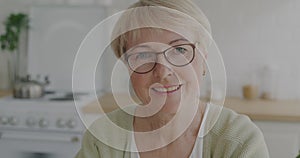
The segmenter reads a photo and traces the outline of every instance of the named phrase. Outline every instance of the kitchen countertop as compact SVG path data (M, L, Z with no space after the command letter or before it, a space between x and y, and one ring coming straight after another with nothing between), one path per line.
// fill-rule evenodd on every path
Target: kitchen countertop
M0 98L6 96L11 95L12 94L12 90L0 90Z
M228 108L232 109L238 113L247 115L253 120L260 120L279 121L295 121L300 122L300 100L247 100L239 98L226 98L224 106Z
M300 122L300 100L258 100L247 100L239 98L230 97L226 99L224 105L226 107L232 109L238 113L248 115L252 120L273 121L291 121L296 122L294 121ZM99 101L101 105L104 112L110 112L118 108L117 104L113 97L111 93L107 93L100 98ZM103 113L103 112L99 107L97 101L95 101L82 108L84 113L90 114ZM119 94L120 99L123 105L130 105L131 103L130 99L124 94ZM12 94L12 90L0 90L0 97L8 96Z
M229 97L231 98L226 98L224 105L226 107L232 109L238 113L248 115L252 120L273 121L294 121L300 122L300 100L247 100L239 98ZM99 100L101 106L104 112L109 112L114 110L118 108L116 101L113 98L112 94L109 93L102 96ZM103 113L103 112L99 107L97 101L95 101L82 108L84 113L90 114ZM130 99L126 95L122 94L118 94L120 97L123 105L130 105Z

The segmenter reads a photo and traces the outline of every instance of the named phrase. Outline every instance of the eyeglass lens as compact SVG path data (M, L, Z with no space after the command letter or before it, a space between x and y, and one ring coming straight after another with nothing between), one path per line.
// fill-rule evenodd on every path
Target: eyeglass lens
M129 55L127 59L129 65L132 70L138 73L146 73L152 70L155 66L158 61L157 60L157 55L163 53L166 60L171 64L175 66L184 66L188 64L193 60L194 56L194 48L193 44L181 44L183 45L178 45L170 47L164 51L159 53L155 52L140 52Z

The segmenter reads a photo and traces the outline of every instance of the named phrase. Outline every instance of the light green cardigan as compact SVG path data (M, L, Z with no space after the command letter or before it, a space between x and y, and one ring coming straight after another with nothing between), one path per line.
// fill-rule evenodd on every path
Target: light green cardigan
M207 126L207 132L203 139L203 158L269 158L268 150L261 132L247 116L240 115L229 109L210 105L210 111L207 118L206 124L211 125L212 126ZM82 141L82 147L75 158L130 158L131 152L128 151L131 145L129 140L131 140L131 135L125 134L119 134L121 132L109 126L108 121L102 118L94 122L87 132L85 134ZM133 116L126 113L120 110L116 110L108 115L111 121L112 121L120 127L132 131ZM105 144L110 143L119 144L118 149L113 148ZM100 138L100 142L97 138Z

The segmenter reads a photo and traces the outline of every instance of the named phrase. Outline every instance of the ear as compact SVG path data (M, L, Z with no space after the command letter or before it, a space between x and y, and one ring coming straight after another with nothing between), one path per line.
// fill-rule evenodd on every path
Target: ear
M202 72L203 70L202 75L205 76L207 72L206 70L207 66L206 68L207 55L207 51L204 51L202 57Z
M208 55L208 52L206 48L204 47L206 46L201 45L200 42L197 42L196 44L196 48L197 52L199 52L202 58L202 60L201 58L202 62L203 74L205 74L206 70L206 63Z

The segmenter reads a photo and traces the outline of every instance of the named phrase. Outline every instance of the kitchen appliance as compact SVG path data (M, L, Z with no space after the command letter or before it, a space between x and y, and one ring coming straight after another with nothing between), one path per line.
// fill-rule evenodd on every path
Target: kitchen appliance
M90 94L74 94L72 99L69 94L56 92L51 94L45 94L44 97L36 99L30 99L26 100L13 98L12 96L3 98L0 99L0 149L1 157L6 158L22 158L26 157L35 158L72 158L79 149L82 135L86 128L83 124L76 110L73 99L76 99L77 107L84 106L93 100ZM64 100L60 98L69 98Z
M29 31L28 72L34 78L37 76L43 77L48 75L51 82L46 88L42 97L29 99L20 99L12 97L0 98L0 157L7 158L73 158L80 147L82 135L86 128L83 124L77 111L76 110L95 100L93 93L95 89L87 89L83 83L76 92L72 92L72 72L73 62L81 42L90 29L106 17L106 8L90 6L82 7L76 6L34 6L30 12L30 18L31 22ZM97 85L96 91L102 88ZM85 70L89 72L95 70ZM74 101L76 99L76 107Z
M30 75L27 75L26 79L21 79L17 82L15 83L13 91L13 96L16 98L24 98L29 99L34 98L38 98L44 95L45 86L46 86L51 83L50 82L48 78L49 77L45 77L45 81L44 83L38 82L40 81L30 79Z

